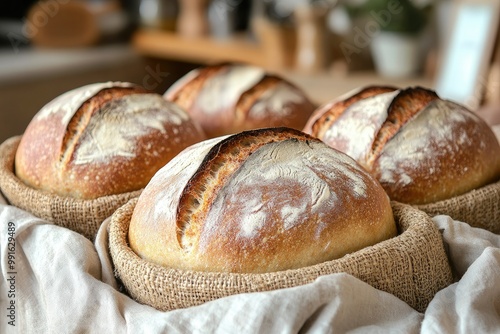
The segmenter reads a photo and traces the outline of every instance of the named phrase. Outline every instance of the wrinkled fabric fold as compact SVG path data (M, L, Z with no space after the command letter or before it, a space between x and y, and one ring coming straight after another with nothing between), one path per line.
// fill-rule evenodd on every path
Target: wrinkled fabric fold
M334 274L320 277L311 284L268 292L240 294L220 299L194 307L166 312L162 312L136 302L119 290L119 285L114 277L112 264L107 248L107 231L109 219L102 224L94 244L80 234L37 218L15 207L0 204L0 238L2 278L0 288L2 310L8 306L9 300L8 222L15 223L15 285L16 330L6 322L10 319L2 315L0 332L27 333L123 332L140 333L146 332L191 333L320 333L336 332L343 333L446 333L495 332L500 326L500 236L444 216L433 217L433 221L443 233L443 237L456 278L455 283L437 293L423 314L417 312L395 296L376 289L348 274Z

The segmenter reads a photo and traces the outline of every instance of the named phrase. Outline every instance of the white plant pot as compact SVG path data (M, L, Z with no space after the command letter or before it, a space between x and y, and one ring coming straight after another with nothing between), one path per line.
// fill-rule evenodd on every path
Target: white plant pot
M382 76L389 77L400 78L413 76L420 70L422 62L421 45L419 36L411 36L395 33L382 31L373 37L371 44L371 50L376 71Z

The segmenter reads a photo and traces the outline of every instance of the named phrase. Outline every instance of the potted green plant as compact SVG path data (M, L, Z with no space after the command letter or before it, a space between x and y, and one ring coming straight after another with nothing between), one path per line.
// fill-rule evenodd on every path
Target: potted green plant
M414 75L422 66L422 35L428 23L431 9L430 5L423 7L419 7L411 0L367 0L356 5L345 3L345 7L350 16L362 24L366 35L370 36L370 45L375 68L381 75L393 77L402 77Z

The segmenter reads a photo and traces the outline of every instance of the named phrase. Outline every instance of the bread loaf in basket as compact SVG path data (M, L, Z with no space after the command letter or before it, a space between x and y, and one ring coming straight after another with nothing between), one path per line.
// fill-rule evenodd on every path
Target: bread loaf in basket
M248 131L199 143L189 147L173 159L153 177L138 199L130 201L113 215L110 226L110 250L118 276L131 295L139 301L163 310L192 306L213 299L237 293L271 290L309 283L320 275L345 271L399 296L421 310L436 291L450 282L451 275L439 232L424 213L406 206L397 207L415 218L413 222L402 213L394 219L393 208L379 183L348 156L299 131L286 128L271 128Z
M487 123L476 114L459 104L440 98L434 91L420 87L401 89L393 87L371 86L359 89L318 108L308 122L304 131L322 140L329 145L351 156L375 176L380 182L392 200L412 204L425 211L434 214L446 214L477 227L484 227L496 233L500 232L500 213L498 204L500 200L500 146L494 133Z
M445 250L440 232L427 214L408 205L393 202L392 206L398 229L398 236L346 255L344 257L296 269L264 273L233 273L185 270L166 267L140 258L129 246L128 237L130 220L138 198L134 198L115 212L112 217L109 229L109 247L117 277L123 285L127 294L137 301L163 311L185 308L202 304L209 301L241 293L260 292L293 287L310 283L320 276L338 273L347 273L354 276L376 288L392 294L404 301L419 312L424 312L430 302L438 291L453 283L452 273ZM287 252L287 248L276 251Z
M161 95L148 92L144 88L130 83L116 82L90 84L67 92L57 97L44 106L33 118L22 135L7 141L2 145L2 164L0 188L9 202L38 216L82 233L89 237L94 236L100 223L128 199L138 195L156 171L162 167L185 147L205 139L204 133L179 106L164 100Z

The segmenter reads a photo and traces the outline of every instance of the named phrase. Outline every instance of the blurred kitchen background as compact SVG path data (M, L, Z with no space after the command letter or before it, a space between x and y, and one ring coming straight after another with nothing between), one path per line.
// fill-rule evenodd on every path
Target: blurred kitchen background
M498 38L498 0L478 9L473 1L453 0L151 0L18 0L0 2L0 142L11 136L21 134L32 117L44 104L65 91L90 83L113 80L134 82L162 94L173 82L190 70L203 64L231 61L252 63L284 76L306 91L317 104L322 104L360 86L380 84L389 84L401 87L418 85L440 90L484 115L490 123L500 123L500 57Z

